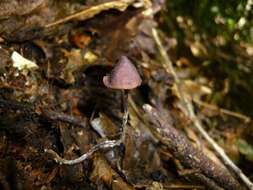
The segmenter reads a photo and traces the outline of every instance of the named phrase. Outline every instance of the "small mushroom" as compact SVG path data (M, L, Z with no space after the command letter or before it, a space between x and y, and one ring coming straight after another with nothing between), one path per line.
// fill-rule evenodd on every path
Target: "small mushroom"
M114 89L122 89L128 90L133 89L140 85L142 81L135 67L131 62L126 56L122 56L119 61L115 66L114 68L109 76L104 76L103 78L103 82L106 87Z
M128 91L137 87L140 86L142 81L138 72L134 65L131 62L126 56L121 56L121 57L116 65L109 75L103 77L103 82L106 87L114 89L118 89L122 90L122 94L123 106L124 113L122 121L122 125L123 131L128 119Z

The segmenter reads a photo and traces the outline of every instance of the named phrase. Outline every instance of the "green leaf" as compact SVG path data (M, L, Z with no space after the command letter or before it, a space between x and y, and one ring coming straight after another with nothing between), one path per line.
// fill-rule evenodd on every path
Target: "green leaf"
M239 139L237 142L237 145L239 149L239 152L245 156L248 160L253 161L253 147L244 140L243 139Z

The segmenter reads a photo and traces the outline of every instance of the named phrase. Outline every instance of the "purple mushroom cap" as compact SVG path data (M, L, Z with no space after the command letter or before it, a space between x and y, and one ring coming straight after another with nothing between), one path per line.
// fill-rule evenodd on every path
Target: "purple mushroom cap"
M105 76L103 78L103 82L106 87L114 89L131 89L135 88L140 85L142 81L136 68L126 56L122 56L110 74L111 75Z

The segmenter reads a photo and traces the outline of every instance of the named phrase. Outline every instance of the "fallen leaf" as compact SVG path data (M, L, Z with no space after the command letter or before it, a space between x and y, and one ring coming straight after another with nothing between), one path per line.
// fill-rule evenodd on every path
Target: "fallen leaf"
M11 56L11 58L13 62L13 66L17 68L17 69L22 71L23 70L27 70L38 69L38 65L36 63L25 58L21 55L18 52L14 51Z

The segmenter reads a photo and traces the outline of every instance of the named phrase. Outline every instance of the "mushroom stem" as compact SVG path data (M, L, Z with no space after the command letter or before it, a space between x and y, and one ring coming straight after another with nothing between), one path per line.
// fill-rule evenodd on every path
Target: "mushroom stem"
M122 90L122 97L123 111L122 126L123 130L126 125L128 121L128 90Z
M126 125L127 125L129 112L128 111L128 90L122 90L122 102L123 110L122 125L122 129L121 140L123 143L125 139Z

